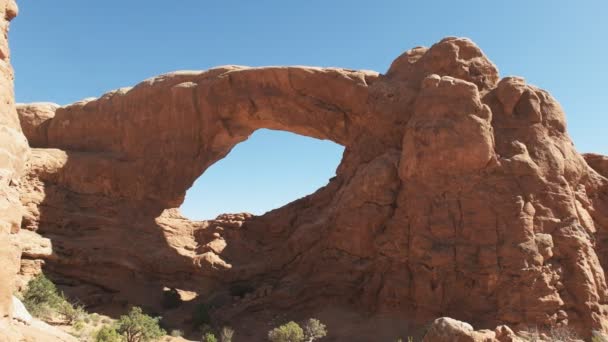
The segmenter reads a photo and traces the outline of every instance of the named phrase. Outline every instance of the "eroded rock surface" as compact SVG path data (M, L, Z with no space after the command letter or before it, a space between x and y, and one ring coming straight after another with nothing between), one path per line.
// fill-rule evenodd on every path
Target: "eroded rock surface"
M10 56L8 44L8 38L9 22L16 16L18 11L17 6L13 0L0 0L0 321L9 319L12 311L12 293L14 289L14 280L19 262L19 253L12 242L11 235L19 231L21 223L21 217L23 213L20 202L18 188L19 180L23 172L29 148L21 130L14 103L13 80L13 70L10 63Z
M20 246L16 235L20 232L22 217L24 212L21 205L19 191L20 178L24 173L26 161L29 155L29 147L21 129L15 107L13 85L13 71L10 61L8 42L9 23L18 13L17 4L12 0L0 0L0 338L0 342L29 341L76 342L74 338L31 317L19 300L14 297L16 275L19 270Z
M386 74L330 68L288 67L251 68L231 66L196 72L172 73L49 112L48 105L20 106L25 132L42 145L32 151L28 174L22 178L22 203L28 209L22 226L51 240L53 253L24 255L24 267L44 267L60 275L94 285L135 302L158 303L164 286L195 292L214 304L214 317L225 321L265 311L311 312L327 305L346 305L363 312L403 315L421 323L446 315L492 329L488 335L503 336L493 328L503 323L513 327L570 325L587 337L592 330L608 331L608 289L603 267L607 265L608 181L606 174L576 152L566 130L565 115L555 98L517 77L499 78L498 71L477 46L467 39L447 38L429 48L415 48L397 58ZM259 217L245 214L225 215L210 221L190 222L176 212L187 190L204 171L259 128L277 129L336 142L346 148L335 178L317 192Z

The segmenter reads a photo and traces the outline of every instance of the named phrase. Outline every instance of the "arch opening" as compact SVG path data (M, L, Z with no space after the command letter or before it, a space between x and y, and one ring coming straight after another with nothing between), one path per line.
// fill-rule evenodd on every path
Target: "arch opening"
M344 147L331 141L312 138L286 131L266 129L258 129L246 140L238 144L223 158L204 171L186 193L185 199L180 208L182 215L192 220L207 220L216 218L219 214L245 212L260 215L312 193L326 184L336 174L336 170L342 158Z

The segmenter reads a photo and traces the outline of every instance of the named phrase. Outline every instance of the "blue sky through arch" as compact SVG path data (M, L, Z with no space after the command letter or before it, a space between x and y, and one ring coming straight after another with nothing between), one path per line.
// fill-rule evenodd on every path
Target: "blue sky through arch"
M330 141L311 138L288 132L263 129L259 129L249 139L235 146L228 155L211 166L199 177L188 191L181 209L182 214L188 218L197 220L214 218L221 213L249 212L255 214L260 214L312 193L328 183L329 179L335 175L336 168L341 160L344 147Z

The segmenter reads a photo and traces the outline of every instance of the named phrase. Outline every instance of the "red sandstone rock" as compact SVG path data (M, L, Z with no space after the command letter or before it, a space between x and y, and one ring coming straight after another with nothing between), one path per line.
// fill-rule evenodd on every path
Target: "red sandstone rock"
M55 115L55 111L59 106L53 103L34 103L32 104L17 104L17 110L19 113L19 117L22 129L24 133L28 138L29 145L32 147L39 147L46 146L48 143L46 135L46 127L48 124L50 119Z
M437 319L432 323L424 337L423 342L497 342L495 331L486 330L482 331L475 331L471 325L467 323L458 321L447 317L443 317Z
M0 136L0 324L9 324L3 321L10 317L12 309L12 293L14 289L14 280L15 274L18 269L19 252L13 247L10 234L18 232L21 222L22 213L17 187L25 165L25 161L28 155L28 145L21 131L14 104L13 81L13 72L10 62L10 56L7 39L9 26L9 21L17 15L17 6L13 0L0 0Z
M228 66L201 72L178 72L149 79L132 88L122 89L56 109L54 115L38 105L21 107L24 130L32 140L47 143L32 152L28 174L22 178L22 204L28 209L22 226L52 240L53 254L24 255L24 265L31 268L42 257L48 271L110 290L134 303L156 304L164 286L195 292L215 303L217 320L236 320L269 311L313 312L330 304L348 306L353 310L405 317L420 324L445 315L493 329L479 333L485 336L511 336L507 330L493 328L504 323L516 329L532 326L568 325L587 337L592 330L608 331L608 291L604 270L608 262L608 181L603 164L577 153L566 131L565 116L557 101L546 92L512 76L499 80L497 69L470 40L449 37L429 48L416 48L400 56L385 74L331 68L289 67L252 68ZM210 221L190 222L176 211L194 180L258 128L280 129L341 144L346 148L335 178L315 193L261 216L226 215Z
M604 156L596 154L584 154L583 156L590 167L592 168L601 175L608 178L608 156Z
M24 312L20 311L13 317L13 308L15 285L15 277L19 269L20 244L16 238L20 228L23 212L19 198L18 186L20 178L24 172L25 163L29 153L29 148L21 129L15 109L13 87L13 72L10 62L10 56L7 39L10 20L16 16L18 11L16 4L13 0L0 0L0 153L0 342L29 341L68 342L76 341L73 337L59 331L35 319L28 322L23 322ZM20 306L16 309L24 309Z

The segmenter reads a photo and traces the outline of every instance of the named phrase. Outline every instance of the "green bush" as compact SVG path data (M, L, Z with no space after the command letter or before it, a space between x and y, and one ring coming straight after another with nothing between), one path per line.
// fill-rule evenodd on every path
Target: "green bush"
M40 274L30 281L27 288L23 296L23 302L30 313L36 317L43 319L49 319L56 315L62 316L67 324L73 324L79 320L83 320L88 316L82 305L72 305L56 287L44 274Z
M83 321L79 321L75 323L74 323L72 327L74 330L78 332L84 329L85 325Z
M279 327L275 328L268 333L268 337L271 342L302 342L305 338L303 329L295 322L292 321L288 323Z
M208 332L203 335L203 337L202 341L205 342L217 342L217 339L213 333Z
M208 325L211 321L209 313L209 308L206 304L202 303L199 303L195 308L192 314L192 320L193 326L197 329L201 329L204 325Z
M124 340L123 336L118 333L115 328L107 326L103 326L95 335L95 342L123 342Z
M23 303L27 309L33 316L41 318L49 318L52 314L64 301L63 297L59 293L56 287L44 274L40 274L30 281L26 290L23 295Z
M123 335L127 342L145 342L157 339L165 335L166 333L159 325L160 317L154 318L143 313L142 309L138 307L133 307L128 314L121 316L116 326L117 326L116 331Z
M327 334L327 330L325 325L318 320L311 317L305 324L304 329L305 337L307 341L313 341L325 337Z

